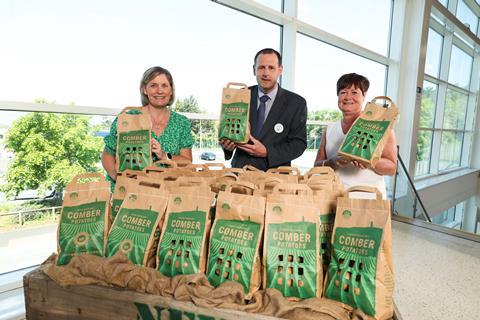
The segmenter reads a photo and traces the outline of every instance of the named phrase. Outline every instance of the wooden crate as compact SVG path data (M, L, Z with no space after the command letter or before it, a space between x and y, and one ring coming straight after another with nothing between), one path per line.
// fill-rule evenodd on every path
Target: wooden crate
M24 283L26 318L31 320L42 319L67 319L71 320L80 319L111 319L118 320L129 319L147 320L168 319L176 320L189 319L209 320L218 319L232 320L245 319L271 320L277 318L225 309L213 308L201 308L190 302L183 302L159 296L134 292L117 288L93 285L62 287L37 269L32 271L24 276ZM401 320L394 316L395 320Z

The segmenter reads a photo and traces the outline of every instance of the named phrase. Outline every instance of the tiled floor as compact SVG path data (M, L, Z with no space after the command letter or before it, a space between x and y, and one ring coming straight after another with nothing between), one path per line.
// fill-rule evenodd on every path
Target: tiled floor
M393 248L396 283L394 298L403 320L423 320L434 319L443 320L480 319L480 243L467 240L437 232L420 227L393 221Z

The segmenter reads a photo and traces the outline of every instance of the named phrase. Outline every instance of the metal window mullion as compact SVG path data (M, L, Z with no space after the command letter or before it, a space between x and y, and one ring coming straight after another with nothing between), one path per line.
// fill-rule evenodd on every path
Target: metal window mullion
M432 136L431 155L430 162L431 160L430 170L429 174L438 174L438 169L440 153L441 141L441 130L434 130Z
M296 58L297 31L298 27L296 18L298 13L298 4L297 0L284 0L282 5L284 14L292 18L289 22L285 23L282 27L281 44L281 48L284 67L281 82L282 86L288 90L295 91Z

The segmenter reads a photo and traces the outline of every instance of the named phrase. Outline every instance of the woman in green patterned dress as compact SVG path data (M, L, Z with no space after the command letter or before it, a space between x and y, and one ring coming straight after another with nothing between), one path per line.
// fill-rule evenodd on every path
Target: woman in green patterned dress
M152 136L151 140L153 161L162 160L169 158L176 160L185 160L192 161L192 151L193 141L191 130L190 121L184 116L172 111L168 107L175 101L175 89L172 76L169 71L161 67L156 66L149 69L144 72L140 85L140 94L143 107L148 109L151 116L152 124ZM117 174L115 168L115 158L117 139L117 119L115 119L110 129L110 133L104 138L105 146L102 156L102 164L108 175L109 180L115 182Z

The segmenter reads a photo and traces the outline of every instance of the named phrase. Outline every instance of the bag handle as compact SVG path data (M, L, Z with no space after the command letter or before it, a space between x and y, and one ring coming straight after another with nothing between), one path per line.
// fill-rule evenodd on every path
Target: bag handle
M204 178L198 177L179 176L173 185L182 186L196 186L204 188L209 188L209 186L207 182Z
M209 169L207 170L212 170L212 168L220 168L220 170L221 170L225 169L225 165L222 163L204 163L203 165L207 167Z
M170 168L177 168L177 163L171 160L166 160L166 159L164 160L159 160L153 163L152 166L156 166L159 167L159 165L165 165Z
M316 175L320 175L331 176L334 181L336 178L334 170L330 167L326 166L323 166L319 167L314 167L309 170L305 175L304 178L305 180L309 180L312 176Z
M242 187L251 190L251 194L253 194L254 189L255 191L255 186L253 183L245 181L237 181L229 185L225 188L225 192L230 193L232 193L232 188L235 187Z
M293 175L300 176L300 172L298 168L289 166L280 166L280 167L268 169L267 172L268 173L273 173Z
M162 189L163 185L163 181L157 180L159 179L154 179L146 177L138 177L137 180L139 186L147 187L152 188L158 189Z
M177 166L178 167L185 167L193 163L192 162L192 161L184 159L178 159L176 160L174 159L170 161L174 162Z
M131 110L143 111L145 109L141 109L144 107L136 107L132 106L128 106L123 109L122 110L120 113L125 113Z
M251 165L246 165L242 167L243 170L247 172L248 171L261 172L263 171Z
M282 190L285 191L295 191L295 194L298 194L298 191L305 191L307 195L313 195L312 189L306 185L305 184L287 183L278 183L273 189L273 193L276 193L281 194L286 192L281 192Z
M184 168L189 169L193 170L192 171L192 172L207 171L209 170L208 167L202 164L196 164L190 163Z
M347 189L345 192L349 198L350 191L351 192L359 192L372 193L376 194L376 199L379 200L383 200L383 197L381 192L375 187L359 185L355 186L353 186Z
M396 105L389 97L385 96L378 96L374 97L371 101L372 103L377 100L385 100L389 102L391 106L392 106L396 108ZM386 107L386 105L383 106Z
M232 173L238 175L245 173L245 172L246 171L241 168L226 168L222 171L225 173Z
M260 183L258 185L258 189L262 191L264 191L267 184L270 184L274 183L279 184L283 182L284 181L278 178L272 177L268 177Z
M237 86L242 88L240 89L247 89L248 87L247 85L243 83L233 82L228 82L226 87L229 88L233 86Z
M233 181L238 181L238 176L235 174L231 172L226 172L219 176L215 179L215 182L220 182L224 180L224 178L232 178L235 180Z
M105 176L100 173L83 173L77 175L73 178L71 183L74 184L80 184L82 183L78 181L81 179L96 178L100 179L100 182L106 181L105 178Z

